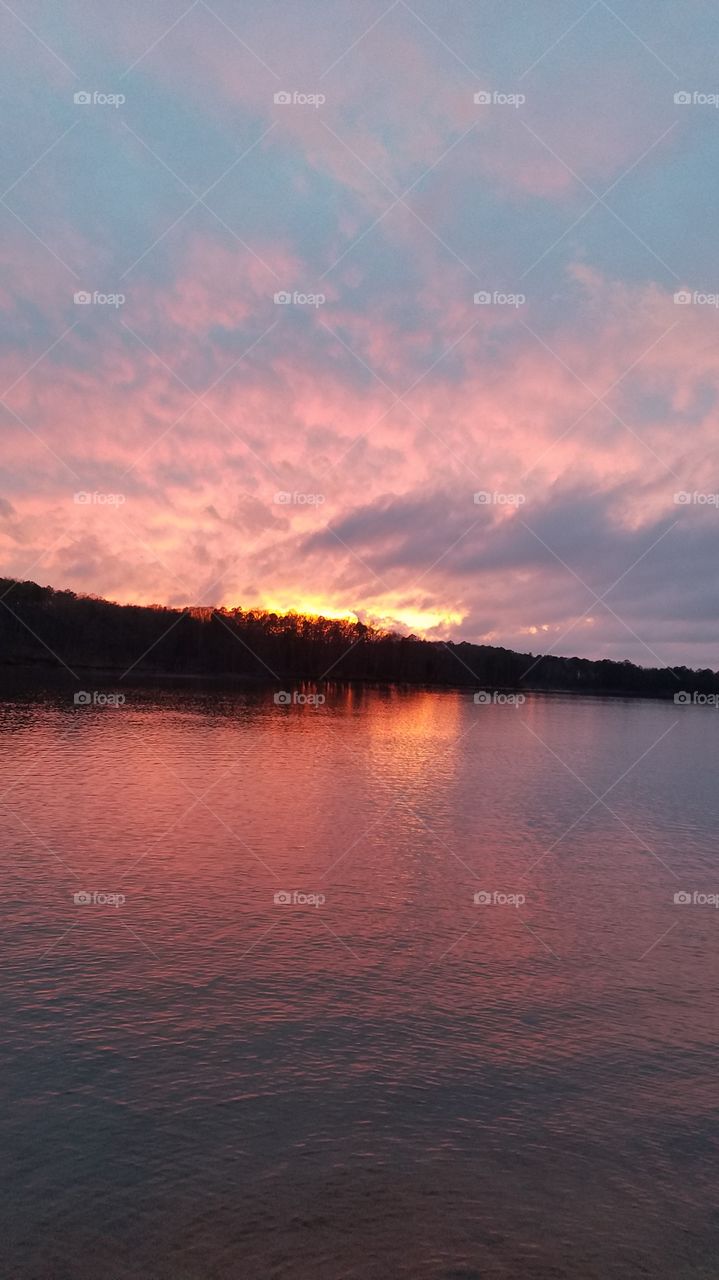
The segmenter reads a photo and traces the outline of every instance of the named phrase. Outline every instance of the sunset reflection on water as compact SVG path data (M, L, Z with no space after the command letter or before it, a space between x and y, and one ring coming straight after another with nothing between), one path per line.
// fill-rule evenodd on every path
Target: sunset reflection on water
M0 1252L28 1258L16 1280L58 1275L169 1276L448 1276L627 1277L648 1261L656 1277L699 1276L715 1242L710 1217L714 1160L716 911L674 905L677 890L716 890L715 717L659 703L530 696L523 706L475 705L471 694L327 685L324 704L277 706L272 689L130 688L120 709L75 708L64 689L3 702L0 721L5 898L4 1077L11 1101L2 1134L14 1214ZM74 902L77 893L123 895L122 906Z

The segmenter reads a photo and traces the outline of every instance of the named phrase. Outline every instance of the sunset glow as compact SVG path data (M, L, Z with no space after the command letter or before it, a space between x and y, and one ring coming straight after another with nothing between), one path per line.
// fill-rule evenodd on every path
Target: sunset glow
M630 29L602 3L565 29L553 6L431 6L417 16L404 4L348 10L337 32L308 6L284 3L241 13L227 0L179 13L171 0L111 7L32 0L22 22L5 13L6 89L24 123L7 146L2 273L3 482L0 497L0 554L6 574L128 602L263 607L369 619L421 633L516 646L550 640L563 652L656 662L713 663L716 622L716 422L719 315L707 270L718 137L710 107L674 100L678 79L640 43L654 27L651 6L638 0ZM714 75L713 43L701 22L683 34L696 81Z

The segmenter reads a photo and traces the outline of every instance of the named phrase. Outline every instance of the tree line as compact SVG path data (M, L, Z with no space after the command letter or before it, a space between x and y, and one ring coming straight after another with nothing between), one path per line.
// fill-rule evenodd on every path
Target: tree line
M175 609L162 606L119 605L96 597L10 579L0 579L0 664L8 666L102 671L118 677L188 675L275 680L339 680L461 686L492 689L525 689L673 697L680 690L719 694L719 674L709 669L694 671L685 667L643 668L631 663L515 652L498 646L433 641L384 631L356 622L291 613L281 614L254 609L195 608Z

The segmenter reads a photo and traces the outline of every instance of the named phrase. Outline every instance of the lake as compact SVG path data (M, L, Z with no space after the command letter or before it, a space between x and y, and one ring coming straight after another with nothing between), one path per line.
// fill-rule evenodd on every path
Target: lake
M3 839L2 1150L8 1212L0 1246L0 1273L15 1280L234 1280L240 1277L387 1280L611 1280L715 1277L719 1241L717 1206L718 714L710 708L649 701L529 695L521 705L449 691L333 687L291 690L289 705L277 705L273 689L131 686L117 706L90 682L90 704L74 705L73 687L5 691L0 708L0 817Z

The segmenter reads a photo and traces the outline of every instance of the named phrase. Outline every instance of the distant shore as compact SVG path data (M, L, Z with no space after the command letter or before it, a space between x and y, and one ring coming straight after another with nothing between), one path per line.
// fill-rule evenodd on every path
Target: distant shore
M706 699L719 695L719 674L709 669L695 671L683 666L641 667L629 662L518 652L497 646L426 639L381 631L357 621L267 612L259 609L185 608L126 605L11 579L0 579L0 673L26 680L62 670L74 678L142 682L180 681L293 687L303 682L523 693L564 693L600 696L672 699L679 693Z

